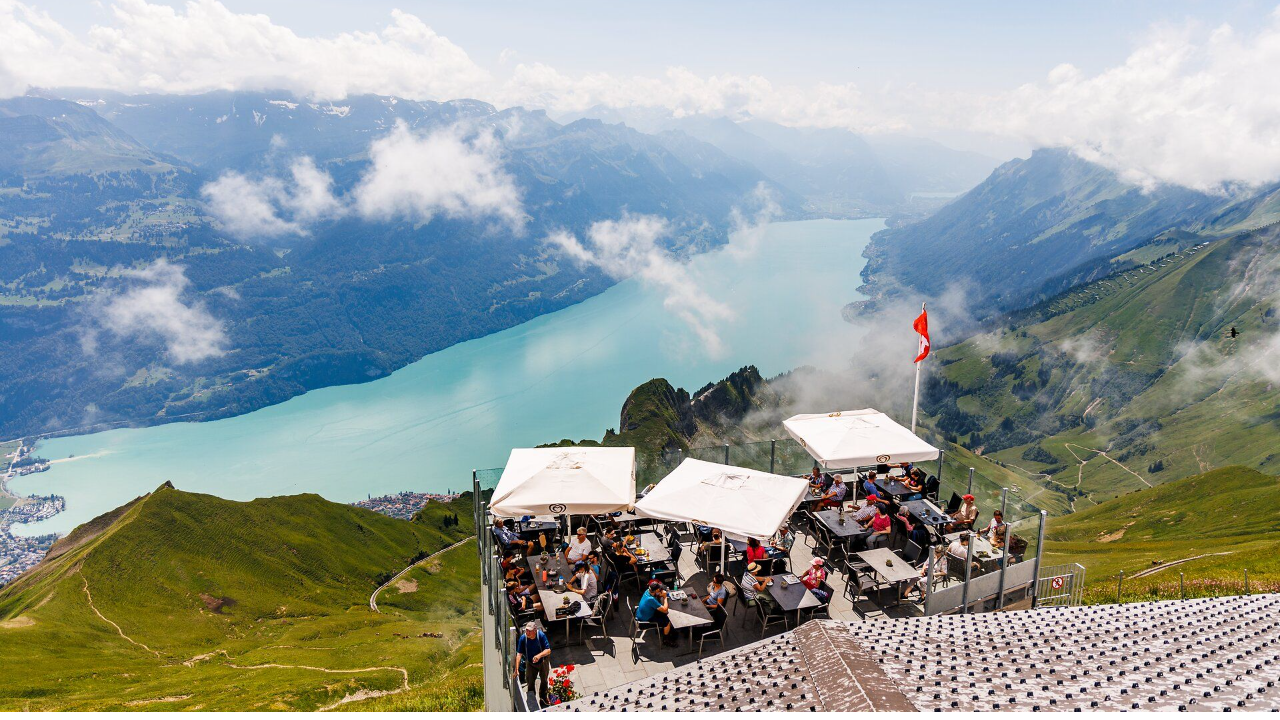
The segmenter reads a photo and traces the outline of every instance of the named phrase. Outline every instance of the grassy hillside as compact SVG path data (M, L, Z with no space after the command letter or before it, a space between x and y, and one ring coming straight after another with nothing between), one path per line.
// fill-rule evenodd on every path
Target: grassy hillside
M1044 561L1048 565L1077 562L1087 569L1086 599L1096 602L1114 602L1119 572L1125 571L1124 600L1178 597L1179 572L1186 574L1187 596L1238 593L1243 590L1243 571L1248 568L1252 592L1280 592L1280 478L1236 465L1135 492L1063 518L1054 518L1049 525Z
M474 550L466 544L430 560L411 573L417 582L382 591L380 613L369 610L369 594L397 571L471 534L468 495L452 507L432 503L411 523L306 495L234 502L164 487L79 528L55 546L44 563L0 592L0 644L10 651L0 654L0 709L318 709L343 704L355 708L396 697L408 709L475 709L481 701Z
M1044 491L1037 501L1052 512L1086 508L1128 492L1236 463L1271 473L1280 472L1280 422L1275 410L1280 400L1271 372L1276 362L1277 296L1271 280L1280 252L1280 240L1274 228L1195 246L1113 275L1022 312L1006 325L938 351L934 375L927 377L923 404L932 424L947 440L968 447Z

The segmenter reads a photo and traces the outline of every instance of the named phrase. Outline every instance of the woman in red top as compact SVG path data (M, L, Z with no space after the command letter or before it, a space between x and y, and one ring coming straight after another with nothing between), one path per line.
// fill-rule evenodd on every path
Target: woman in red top
M748 538L747 543L747 547L744 554L747 562L759 562L765 560L767 555L767 551L756 538Z
M887 546L892 525L891 517L886 513L883 505L877 505L876 515L871 519L870 526L872 534L867 540L867 548L873 548Z

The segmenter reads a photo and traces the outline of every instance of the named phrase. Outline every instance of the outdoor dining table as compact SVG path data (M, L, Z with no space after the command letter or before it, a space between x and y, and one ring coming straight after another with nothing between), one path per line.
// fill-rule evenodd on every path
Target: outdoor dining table
M713 622L710 612L694 587L690 583L679 589L688 595L687 603L679 600L668 597L668 617L674 630L679 630L707 625ZM693 648L693 634L692 629L689 634L690 652Z
M942 526L951 522L952 518L930 501L926 499L919 499L903 502L902 506L906 508L911 515L926 525L933 526Z
M554 589L557 576L562 574L567 584L574 574L562 555L549 555L548 563L544 566L539 555L532 555L527 559L543 609L543 613L549 624L562 619L565 624L565 638L569 637L570 620L588 617L592 614L592 608L579 594L568 590L558 591ZM566 596L571 602L575 600L581 601L578 612L570 616L557 618L555 609L563 606ZM545 583L542 578L543 568L548 572Z
M895 479L891 479L882 477L878 477L875 482L876 486L882 490L887 495L895 498L917 494L921 491L912 491L903 483Z
M637 563L643 565L651 565L664 563L671 560L671 552L665 541L657 533L647 532L635 536L637 546L645 550L645 555L637 557Z
M522 535L544 532L554 532L558 530L559 526L556 521L546 521L536 519L522 520L516 523L518 533Z
M832 508L813 513L814 517L820 521L834 535L844 539L848 539L869 534L871 531L864 528L857 522L853 520L851 513L846 513L845 520L841 524L839 510Z
M798 625L800 610L818 607L822 604L815 595L806 587L802 584L796 575L788 573L771 576L772 583L763 592L769 595L780 608L786 612L795 612ZM788 586L782 588L782 581L785 577Z
M893 584L914 579L919 577L919 571L895 552L886 548L877 548L859 552L855 555L867 565L888 584Z

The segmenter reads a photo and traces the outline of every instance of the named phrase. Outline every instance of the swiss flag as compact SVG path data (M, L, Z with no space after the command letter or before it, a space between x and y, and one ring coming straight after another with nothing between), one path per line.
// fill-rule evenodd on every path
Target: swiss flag
M920 335L918 355L913 362L918 363L927 357L930 351L930 342L928 333L927 314L922 306L922 312L915 320L913 324L914 330Z

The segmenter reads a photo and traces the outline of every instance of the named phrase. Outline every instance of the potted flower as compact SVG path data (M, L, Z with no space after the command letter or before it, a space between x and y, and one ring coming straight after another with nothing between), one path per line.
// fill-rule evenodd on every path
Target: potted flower
M571 675L575 665L566 665L553 668L549 680L549 688L550 704L555 705L576 699L581 696L574 690Z

